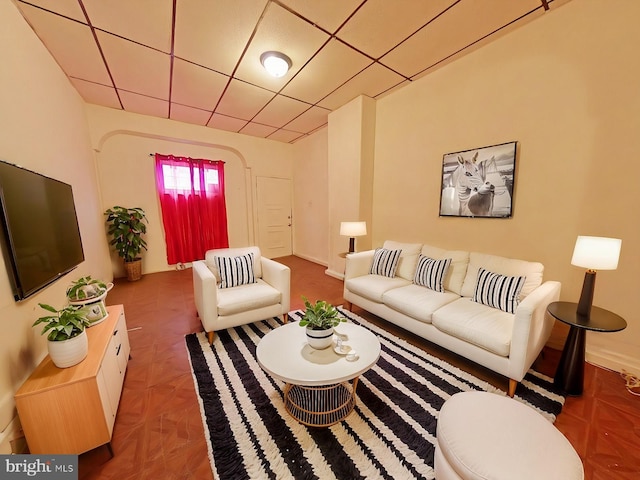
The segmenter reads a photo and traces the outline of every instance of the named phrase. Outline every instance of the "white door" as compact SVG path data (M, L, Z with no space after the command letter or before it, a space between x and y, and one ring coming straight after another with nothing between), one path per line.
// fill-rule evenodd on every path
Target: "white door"
M262 255L268 258L275 258L292 254L291 187L289 179L265 177L257 177L258 231L258 242Z

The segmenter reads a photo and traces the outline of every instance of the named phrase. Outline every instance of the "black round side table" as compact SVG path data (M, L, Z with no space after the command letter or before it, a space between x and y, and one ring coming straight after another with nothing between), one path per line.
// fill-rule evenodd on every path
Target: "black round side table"
M589 317L577 313L577 303L571 302L553 302L547 306L548 313L561 322L570 325L570 329L554 379L554 384L559 387L568 395L577 396L581 395L583 391L585 355L586 330L602 332L614 332L623 330L627 325L626 321L619 315L604 309L592 305Z

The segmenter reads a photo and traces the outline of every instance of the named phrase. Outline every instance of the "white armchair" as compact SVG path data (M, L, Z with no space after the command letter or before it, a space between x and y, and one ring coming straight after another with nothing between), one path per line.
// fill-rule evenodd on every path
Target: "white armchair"
M259 247L245 247L208 250L203 260L193 262L194 297L197 311L203 326L208 335L209 343L213 342L215 331L250 323L281 315L286 323L290 304L290 271L289 267L261 256ZM253 253L253 274L256 283L251 283L221 288L221 278L216 261L216 257L236 258ZM223 271L223 277L227 276Z

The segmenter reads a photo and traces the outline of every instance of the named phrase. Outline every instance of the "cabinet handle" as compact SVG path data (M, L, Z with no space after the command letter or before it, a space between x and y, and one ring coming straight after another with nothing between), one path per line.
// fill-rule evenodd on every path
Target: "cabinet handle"
M117 348L116 355L117 356L119 355L121 348L122 344L119 344Z

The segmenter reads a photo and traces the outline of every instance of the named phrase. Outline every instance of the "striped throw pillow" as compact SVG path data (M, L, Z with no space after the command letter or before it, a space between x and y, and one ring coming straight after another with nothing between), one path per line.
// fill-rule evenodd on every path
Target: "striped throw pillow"
M444 292L443 284L446 273L452 261L450 258L438 260L420 254L414 278L413 283L417 285L424 286L437 292Z
M518 297L526 279L524 276L516 277L503 276L484 269L480 268L478 272L478 276L474 294L473 301L479 303L502 310L509 313L514 313L519 303Z
M251 284L256 282L254 271L254 253L248 253L244 255L233 257L214 257L220 276L220 288L228 288L247 284Z
M394 277L397 269L400 256L402 249L393 250L382 248L377 248L374 253L373 261L370 270L370 274L380 275L388 277Z

